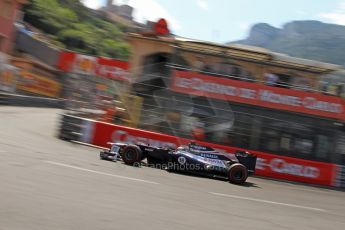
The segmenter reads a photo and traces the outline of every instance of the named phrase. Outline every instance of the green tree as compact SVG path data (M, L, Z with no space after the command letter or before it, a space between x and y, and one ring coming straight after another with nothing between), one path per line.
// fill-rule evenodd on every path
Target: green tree
M24 8L25 14L26 12L25 20L45 33L52 39L52 43L61 47L87 54L98 55L103 55L109 57L116 58L127 59L129 55L129 46L123 39L124 34L120 27L104 18L99 14L95 13L87 8L78 0L30 0L30 3Z
M129 46L127 43L121 42L117 42L111 39L106 39L102 41L100 49L103 55L109 57L119 58L124 59L128 58L129 54Z

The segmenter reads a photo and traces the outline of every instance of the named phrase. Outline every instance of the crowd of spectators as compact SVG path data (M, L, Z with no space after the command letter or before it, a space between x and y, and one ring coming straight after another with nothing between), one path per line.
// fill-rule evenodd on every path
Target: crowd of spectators
M196 62L195 60L192 70L200 72L210 75L215 76L224 77L237 80L253 82L256 81L255 77L248 71L244 68L234 63L225 62L209 65L206 61L201 58L197 58Z
M266 85L276 87L287 88L301 90L311 92L319 92L328 95L332 95L341 97L345 97L345 88L343 83L330 83L320 82L320 87L316 89L313 85L312 79L307 77L303 77L293 73L287 73L285 74L268 72L264 73L263 79L261 81L255 78L254 75L245 68L237 64L228 62L220 63L211 65L206 62L203 58L199 57L194 63L192 70L196 71L210 75L220 77L225 77L231 79L244 81L251 82L260 82Z

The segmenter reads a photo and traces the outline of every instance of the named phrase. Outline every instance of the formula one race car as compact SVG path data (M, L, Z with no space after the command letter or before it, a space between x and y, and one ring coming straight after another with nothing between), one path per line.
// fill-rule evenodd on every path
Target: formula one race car
M227 178L231 183L238 184L243 184L249 175L254 174L256 162L256 156L244 151L236 151L235 155L237 159L231 159L230 154L221 153L209 147L199 145L195 143L191 143L186 146L181 146L176 149L166 148L159 148L150 146L143 144L132 145L120 143L108 143L111 144L111 148L100 152L100 158L104 160L117 160L122 159L125 164L139 166L141 165L143 160L147 159L147 165L156 167L170 171L182 171L206 175L211 176Z

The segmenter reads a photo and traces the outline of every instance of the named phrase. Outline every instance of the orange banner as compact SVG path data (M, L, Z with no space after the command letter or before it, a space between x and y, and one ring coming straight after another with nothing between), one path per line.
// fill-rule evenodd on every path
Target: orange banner
M14 92L15 88L15 71L14 71L10 69L5 69L1 71L0 72L0 90L2 90L8 92Z
M20 73L19 78L17 85L17 89L36 94L44 96L52 97L56 98L59 97L60 93L61 86L57 81L35 74L25 71L24 71Z
M176 70L173 75L170 89L176 92L208 97L248 104L276 109L296 112L343 120L345 120L345 100L335 96L329 96L319 93L307 92L298 90L274 87L255 83L246 82L238 80L233 80L225 78L215 77L195 72L181 71Z

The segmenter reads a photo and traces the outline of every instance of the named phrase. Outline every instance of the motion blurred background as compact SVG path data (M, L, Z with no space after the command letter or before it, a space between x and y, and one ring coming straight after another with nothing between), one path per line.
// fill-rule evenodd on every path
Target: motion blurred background
M300 163L290 166L271 166L266 158L259 167L263 170L276 170L276 173L293 175L293 180L307 182L314 179L320 184L343 186L343 166L345 162L345 87L344 56L345 28L342 24L344 4L334 1L316 4L311 1L299 2L290 2L285 11L293 10L296 14L287 14L282 9L285 3L279 9L275 1L237 3L233 1L212 1L189 1L181 11L174 8L179 1L95 1L61 0L0 0L0 45L1 49L0 66L0 104L62 108L66 115L117 125L112 127L132 128L183 139L194 140L226 147L247 149L262 154L271 154L302 162L308 159L308 164ZM307 20L291 21L297 19L317 19L325 21ZM328 24L324 22L334 22L338 24ZM77 142L83 138L76 136Z

